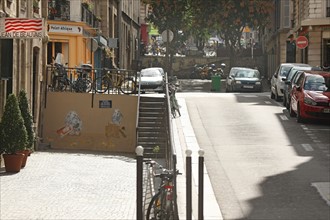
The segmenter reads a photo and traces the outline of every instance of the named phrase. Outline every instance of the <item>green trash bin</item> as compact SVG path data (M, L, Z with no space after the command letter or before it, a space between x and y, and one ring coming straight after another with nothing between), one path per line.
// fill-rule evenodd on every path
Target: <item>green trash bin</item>
M221 86L221 76L217 75L215 75L211 77L211 91L220 92Z

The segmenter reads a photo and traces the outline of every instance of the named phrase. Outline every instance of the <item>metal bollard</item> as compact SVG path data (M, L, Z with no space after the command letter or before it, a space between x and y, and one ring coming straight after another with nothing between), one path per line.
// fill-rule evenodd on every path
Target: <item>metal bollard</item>
M192 151L189 149L187 149L186 152L186 204L186 214L187 220L191 220L192 218L192 166L191 168L192 163L191 159Z
M137 146L135 151L137 155L137 170L136 177L137 175L136 194L136 219L138 220L142 220L143 218L143 154L144 148L141 146Z
M204 212L203 207L204 209L204 202L203 204L204 198L204 170L203 172L204 164L204 150L200 149L198 152L199 156L199 162L198 160L199 166L198 191L198 220L203 220L204 218Z

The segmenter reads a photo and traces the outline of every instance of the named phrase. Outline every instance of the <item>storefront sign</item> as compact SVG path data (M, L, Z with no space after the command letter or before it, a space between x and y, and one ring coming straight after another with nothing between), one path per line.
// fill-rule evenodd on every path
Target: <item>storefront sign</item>
M107 40L107 39L102 36L98 36L98 40L101 45L106 46L107 46L108 41Z
M0 38L15 38L22 39L39 38L43 38L44 34L43 25L43 19L37 19L17 18L0 18Z
M83 32L83 28L80 26L61 25L59 24L49 24L48 27L48 32L51 33L63 33L78 34L82 34Z

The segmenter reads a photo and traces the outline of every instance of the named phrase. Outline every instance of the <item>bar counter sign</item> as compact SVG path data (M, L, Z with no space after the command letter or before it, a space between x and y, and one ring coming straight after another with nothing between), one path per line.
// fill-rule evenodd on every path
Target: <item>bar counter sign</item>
M24 39L43 38L44 36L44 30L43 19L39 19L17 18L0 18L0 38L11 39L11 38L20 39Z

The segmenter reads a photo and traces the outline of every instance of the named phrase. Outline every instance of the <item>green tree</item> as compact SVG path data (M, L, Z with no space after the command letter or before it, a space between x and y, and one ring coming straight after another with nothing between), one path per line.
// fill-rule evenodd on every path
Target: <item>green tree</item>
M29 104L27 97L27 94L25 90L21 90L19 93L18 98L19 106L22 116L24 120L24 124L27 132L27 143L26 148L31 149L32 149L35 138L33 137L35 137L33 129L33 118L30 111Z
M5 108L0 124L0 137L1 135L0 141L1 151L10 154L15 154L16 152L25 148L27 141L27 132L24 124L24 120L21 114L17 98L14 94L10 94L6 102Z

